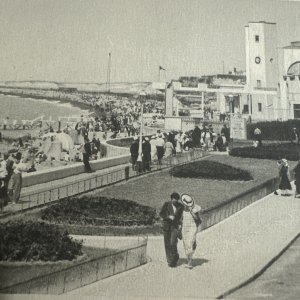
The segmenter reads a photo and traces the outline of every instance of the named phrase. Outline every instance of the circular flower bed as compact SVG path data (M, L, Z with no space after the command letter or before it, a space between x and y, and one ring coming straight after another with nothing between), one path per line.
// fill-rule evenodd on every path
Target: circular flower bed
M8 222L0 225L0 261L48 261L71 260L75 259L77 256L82 255L82 244L74 240L68 236L68 232L61 233L54 225L43 223L45 222L19 221L12 222Z
M172 176L176 177L189 178L202 178L222 180L232 180L245 181L253 179L249 172L223 164L218 162L205 160L195 162L191 163L181 166L174 167L170 172Z
M155 209L147 206L137 204L136 202L127 200L111 199L103 197L85 197L87 196L79 198L75 197L71 197L49 207L42 211L42 219L52 223L61 224L92 225L102 225L125 226L148 225L154 225L156 218L156 213Z

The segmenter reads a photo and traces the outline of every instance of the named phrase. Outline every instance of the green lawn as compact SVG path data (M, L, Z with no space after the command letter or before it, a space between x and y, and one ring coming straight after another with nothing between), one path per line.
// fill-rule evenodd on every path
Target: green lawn
M220 155L216 155L205 159L218 162L243 169L248 170L254 179L250 181L239 181L241 182L204 179L177 178L169 176L169 171L155 172L153 174L109 187L100 191L96 191L89 194L111 198L132 200L142 204L151 206L159 210L163 202L169 199L170 194L174 191L181 193L187 193L194 197L195 201L204 209L210 208L227 200L232 197L237 195L271 178L278 176L278 170L275 160L269 160L233 157ZM296 164L296 162L290 162L291 170Z

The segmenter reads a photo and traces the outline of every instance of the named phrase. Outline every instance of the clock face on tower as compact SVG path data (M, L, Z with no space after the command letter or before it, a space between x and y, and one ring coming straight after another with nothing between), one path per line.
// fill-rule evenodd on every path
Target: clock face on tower
M258 56L256 57L255 58L255 63L258 64L262 61L261 60L259 56Z

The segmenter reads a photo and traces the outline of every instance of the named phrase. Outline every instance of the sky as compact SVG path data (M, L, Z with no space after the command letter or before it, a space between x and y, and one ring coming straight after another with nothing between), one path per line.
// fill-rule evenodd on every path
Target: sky
M287 46L292 41L300 40L300 1L276 0L0 0L0 81L40 80L61 82L100 83L106 82L107 75L108 53L111 52L111 82L159 81L159 65L167 70L160 73L162 81L176 79L181 76L197 76L222 73L224 67L226 73L235 67L239 70L245 70L245 40L244 27L250 21L277 22L278 47Z

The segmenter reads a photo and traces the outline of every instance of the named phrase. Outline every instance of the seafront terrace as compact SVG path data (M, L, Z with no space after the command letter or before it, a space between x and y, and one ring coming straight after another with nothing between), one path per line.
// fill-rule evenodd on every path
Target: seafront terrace
M147 249L147 264L131 270L74 290L66 293L73 298L99 296L104 299L142 299L146 297L150 299L158 297L162 299L178 298L183 299L212 299L226 297L230 297L230 293L250 281L254 279L273 263L299 234L300 222L299 224L300 202L293 197L287 197L275 196L272 192L275 188L271 186L261 198L252 202L248 200L236 202L236 205L225 206L220 210L205 216L201 231L197 236L197 242L198 246L194 258L194 270L189 270L183 267L185 260L184 250L181 241L179 245L179 252L180 256L179 265L176 269L168 269L165 258L162 236L148 236ZM90 244L103 244L103 236L79 236L73 235L74 238L83 239ZM121 245L124 241L124 237L115 236L112 243ZM93 174L81 174L85 179L92 178ZM174 286L174 278L182 278ZM102 171L97 171L95 175L99 176ZM33 201L32 205L42 205ZM207 218L215 222L210 224ZM162 167L167 169L167 164ZM243 203L248 205L244 208Z
M9 204L3 209L2 216L20 211L29 209L68 197L84 193L96 189L100 188L139 176L142 176L148 173L138 173L132 170L131 164L129 162L130 156L128 148L112 146L115 156L101 159L95 161L91 161L91 166L95 173L84 173L84 167L82 163L76 163L70 166L63 166L30 173L24 175L20 201L16 205ZM201 150L192 150L179 155L165 159L161 166L156 163L152 164L151 172L159 171L173 166L187 163L199 159L209 154Z

